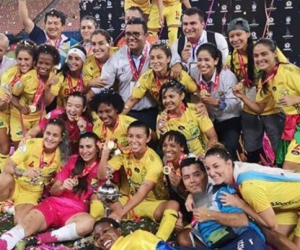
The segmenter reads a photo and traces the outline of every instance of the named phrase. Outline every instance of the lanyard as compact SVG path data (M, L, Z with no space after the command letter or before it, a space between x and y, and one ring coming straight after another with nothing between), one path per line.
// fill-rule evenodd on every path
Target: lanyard
M146 45L142 54L142 56L138 69L137 69L132 56L129 49L127 49L127 54L131 71L132 75L132 79L135 81L137 81L140 75L146 60L147 55L148 51L148 47Z
M199 77L199 85L198 83L200 90L206 90L210 92L210 94L212 90L215 91L217 90L219 86L220 78L219 74L217 74L215 78L215 80L213 84L213 86L209 87L208 84L207 84L203 81L200 79L200 74Z
M278 69L278 63L273 69L271 73L272 74L269 74L267 78L262 82L262 86L263 85L269 81L274 78L277 73Z
M71 76L68 74L67 78L69 87L70 93L74 91L80 91L80 93L83 89L83 79L81 74L79 78L78 78L76 86L73 87L72 80Z
M41 168L41 169L45 167L49 167L53 162L56 154L56 149L53 155L52 156L52 157L48 163L47 164L44 160L44 154L45 154L44 150L43 150L39 160L39 168Z
M247 71L245 67L245 63L244 62L243 57L239 52L238 55L239 62L241 69L244 80L245 81L245 85L249 88L251 87L252 82L248 77Z

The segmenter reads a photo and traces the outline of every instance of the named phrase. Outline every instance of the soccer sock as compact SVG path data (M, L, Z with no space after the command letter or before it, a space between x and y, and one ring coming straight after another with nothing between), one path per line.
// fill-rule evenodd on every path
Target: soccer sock
M178 27L168 27L168 34L169 46L171 47L173 43L177 40L178 31Z
M95 221L97 221L104 217L105 213L105 211L103 203L98 200L93 200L91 201L90 210L90 215L94 217L95 219Z
M72 223L67 225L66 225L56 230L49 232L42 233L37 235L36 237L38 241L38 242L47 244L48 243L62 242L64 241L75 240L81 237L77 234L76 227L76 223Z
M170 209L166 209L164 212L162 220L161 220L159 228L156 234L156 236L164 241L167 241L173 231L175 227L176 222L178 218L178 212L174 210Z
M0 169L3 174L3 172L4 166L7 161L8 161L9 157L8 153L7 155L5 155L0 153Z
M17 243L25 237L25 231L23 227L19 225L17 225L10 230L3 234L0 239L0 248L3 249L11 250L12 249L16 246Z

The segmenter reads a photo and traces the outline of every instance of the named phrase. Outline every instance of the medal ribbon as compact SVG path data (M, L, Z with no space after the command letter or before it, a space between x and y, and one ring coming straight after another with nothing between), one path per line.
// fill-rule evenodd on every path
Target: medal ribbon
M238 55L239 62L241 69L242 73L245 83L245 85L249 88L250 88L252 83L253 83L248 77L247 71L245 67L245 63L244 62L243 57L239 52Z
M73 91L81 91L79 92L83 91L83 79L81 74L79 78L78 77L77 83L75 87L73 87L72 80L71 76L68 74L67 78L69 87L70 93Z
M219 86L220 78L219 74L217 74L215 78L215 80L212 86L210 88L204 81L200 80L200 74L199 77L199 82L198 87L199 85L200 90L206 90L211 93L212 88L214 92L215 91L217 90Z
M96 160L91 166L87 167L84 168L81 174L77 175L74 176L73 179L76 179L84 177L90 174L93 169L95 168L98 163Z
M263 85L265 84L276 76L278 69L278 63L273 69L271 73L272 74L269 74L267 78L262 82L262 86Z
M43 83L42 79L39 78L39 81L36 93L35 94L33 100L33 105L37 106L43 94L43 92L45 88L44 81Z
M49 44L53 46L57 49L58 49L61 43L62 39L60 36L59 40L58 38L55 43L49 38L46 40L46 44Z
M185 105L184 104L183 102L181 105L180 112L179 116L178 114L173 114L167 113L167 120L171 120L169 119L174 118L181 116L182 114L186 109Z
M136 66L133 59L129 49L127 49L127 54L131 71L132 75L132 79L135 81L137 81L140 75L146 60L147 55L148 51L148 47L146 46L145 46L140 63L138 69L136 69Z
M16 74L12 81L10 82L10 86L13 87L14 87L15 84L20 80L21 76L21 74Z
M102 134L104 137L106 141L107 138L107 128L103 123L102 128ZM112 133L112 135L118 126L119 124L119 115L117 119L117 120L112 130L111 129Z
M45 163L44 160L44 154L45 154L44 150L43 150L39 160L39 168L43 169L42 168L50 166L53 162L56 154L56 149L52 157L48 163Z

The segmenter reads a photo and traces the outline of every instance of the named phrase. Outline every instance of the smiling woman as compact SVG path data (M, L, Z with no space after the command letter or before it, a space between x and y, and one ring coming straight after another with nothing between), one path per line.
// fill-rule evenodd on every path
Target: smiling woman
M278 168L261 166L262 165L239 162L233 162L230 155L222 145L216 145L208 150L205 156L204 163L208 174L214 181L217 185L228 184L235 187L240 193L243 199L252 207L255 212L249 214L254 219L256 215L255 221L260 223L263 228L267 228L286 236L293 235L293 241L297 246L297 248L290 242L295 248L288 248L284 245L277 249L297 249L300 245L300 230L298 210L300 207L300 196L298 191L300 187L300 178L299 173L295 173ZM277 238L267 238L268 242L277 246ZM249 209L246 210L247 214ZM290 241L286 239L288 243Z
M98 185L98 181L96 178L99 161L99 149L97 145L99 139L93 132L88 132L80 136L79 143L79 155L72 155L62 169L57 175L54 183L50 190L52 196L44 200L27 214L16 226L0 237L0 249L13 249L17 242L26 237L38 232L43 231L50 227L59 227L59 229L49 232L38 234L34 237L37 243L53 243L63 241L75 240L91 232L94 224L94 219L88 214L89 206L89 200L95 189Z
M184 135L187 140L189 151L195 155L201 157L205 150L218 140L212 121L205 115L198 117L195 110L196 110L195 105L187 103L185 99L185 88L180 82L173 80L161 86L159 96L159 101L163 111L160 114L157 119L157 134L160 136L171 129L179 131Z
M45 104L47 105L51 104L55 97L57 96L57 107L63 107L64 103L63 102L66 97L71 93L77 91L84 93L88 92L87 91L87 84L84 80L82 71L84 63L86 59L86 52L84 48L78 45L71 48L68 52L66 62L63 67L62 72L59 73L47 87L45 91Z
M0 195L0 200L13 199L16 211L15 218L15 223L19 223L22 218L37 204L42 195L44 189L50 182L60 168L66 161L69 154L68 147L69 138L66 128L61 120L53 119L47 123L44 133L43 138L38 138L27 140L25 144L19 147L17 151L12 155L10 160L4 165L4 172L0 176L0 187L2 191Z
M36 68L26 73L17 84L15 84L12 90L13 97L10 121L11 127L11 135L16 147L27 131L38 123L45 111L45 104L43 98L43 92L47 85L54 75L54 66L60 63L60 55L56 48L50 45L43 44L38 47L36 56L37 60L36 64Z
M66 103L65 108L59 108L54 110L50 112L43 118L40 120L39 124L29 130L22 141L25 141L30 138L34 138L40 135L43 130L45 130L46 125L49 119L59 118L64 121L70 136L70 143L69 147L71 148L71 152L74 154L78 152L78 141L81 133L87 132L91 132L93 129L92 119L88 110L86 106L87 104L85 95L79 92L75 91L69 95L66 99Z
M11 130L10 126L10 116L12 105L10 105L12 94L12 90L19 81L21 77L33 68L36 58L36 45L32 42L28 40L23 40L18 43L15 51L15 55L17 63L17 65L10 68L3 74L1 79L0 98L0 118L1 116L0 123L0 168L2 169L8 157L9 152L10 148L10 134Z
M123 110L122 114L128 114L133 107L148 93L155 99L158 101L159 92L163 84L171 80L171 75L170 73L171 69L170 64L172 57L172 53L170 47L163 43L158 42L152 45L149 52L150 58L150 69L140 76L137 82L134 87L130 98L126 101L124 110ZM197 87L195 83L191 77L184 71L182 71L179 77L180 81L185 87L187 93L191 94L197 92Z

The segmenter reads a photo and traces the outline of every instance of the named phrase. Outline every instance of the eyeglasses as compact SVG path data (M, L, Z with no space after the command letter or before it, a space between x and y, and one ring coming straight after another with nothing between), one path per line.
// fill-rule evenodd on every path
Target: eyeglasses
M131 32L127 31L126 33L125 31L125 37L130 38L128 37L132 37L131 36L135 38L139 38L142 34L143 35L145 34L141 32Z

